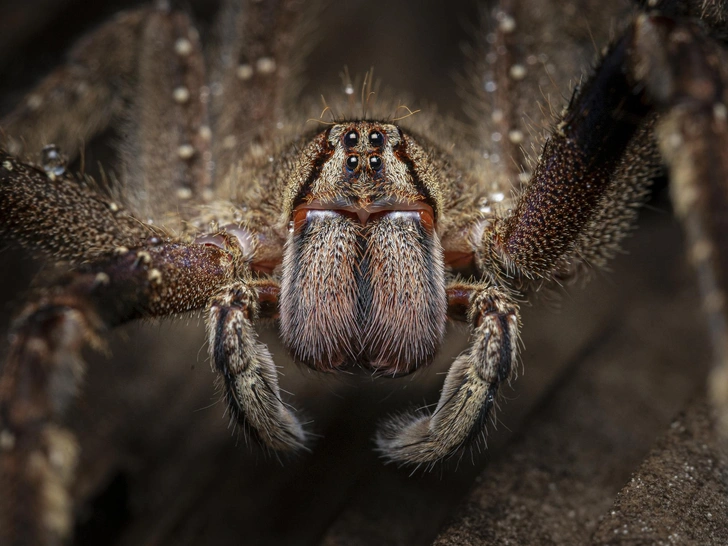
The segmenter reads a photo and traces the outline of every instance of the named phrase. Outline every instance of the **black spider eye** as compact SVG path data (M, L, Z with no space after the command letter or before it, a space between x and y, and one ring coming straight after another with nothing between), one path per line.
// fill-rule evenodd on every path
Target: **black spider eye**
M374 155L369 158L369 164L371 168L375 171L379 171L382 167L383 163L381 157Z
M347 147L353 147L357 145L359 141L359 135L357 131L351 129L344 137L344 142Z
M377 131L372 131L369 135L369 141L372 146L378 147L383 145L384 139L384 138L381 132Z
M359 164L359 157L356 155L352 155L347 157L346 161L346 165L349 170L352 171L356 170Z

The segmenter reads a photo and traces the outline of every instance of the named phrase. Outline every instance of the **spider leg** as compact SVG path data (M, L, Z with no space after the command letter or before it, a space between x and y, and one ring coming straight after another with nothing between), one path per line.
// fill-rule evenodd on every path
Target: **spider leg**
M208 334L212 368L221 375L223 389L233 419L242 426L246 434L256 439L263 445L275 450L288 451L304 447L305 434L300 424L292 412L281 400L276 368L268 348L258 341L253 325L259 311L259 297L254 283L235 282L222 289L208 304Z
M73 525L70 489L75 473L78 450L73 434L56 423L53 417L63 410L83 374L83 366L79 353L80 346L92 338L90 322L97 319L57 298L27 308L18 320L11 338L11 346L0 377L0 483L3 493L0 503L0 540L4 544L56 544L69 534Z
M223 283L229 283L234 273L233 261L228 253L214 246L162 243L125 251L71 271L39 291L16 320L10 336L11 342L7 358L0 377L0 478L4 493L0 498L0 541L4 544L52 544L69 532L72 524L72 505L67 488L73 476L75 448L71 433L60 427L60 419L77 390L84 369L80 351L86 343L98 346L106 329L136 318L162 316L190 311L202 307Z
M177 211L188 199L205 197L210 184L210 149L211 133L207 117L207 103L210 93L205 86L205 67L197 32L186 15L164 9L149 8L125 12L86 36L76 44L64 65L45 77L14 111L1 121L0 145L15 155L37 154L45 144L58 145L71 159L95 136L112 124L121 125L124 141L120 151L126 171L119 173L124 181L124 196L143 217L155 216L158 220L164 212Z
M581 261L600 265L615 253L646 194L646 187L657 170L658 156L650 135L651 110L641 94L628 80L624 70L629 55L630 35L626 34L612 46L593 76L574 96L565 115L546 142L530 182L518 199L512 213L481 222L474 243L476 264L480 271L491 274L492 282L526 285L533 279L551 279L572 269Z
M60 146L72 159L84 143L107 127L114 116L119 114L122 106L120 84L130 80L131 58L135 51L132 45L139 26L147 13L146 9L122 15L113 22L105 25L83 39L69 53L66 63L48 75L28 93L20 104L1 121L0 144L15 155L35 154L44 146L52 143ZM110 62L99 63L100 58Z
M728 109L728 52L694 26L676 23L666 18L644 16L637 21L635 33L635 58L633 64L635 75L645 85L647 93L663 112L656 129L656 137L670 173L672 201L684 227L688 241L689 253L696 268L705 311L708 317L716 361L709 385L711 398L718 411L719 423L724 433L728 434L728 277Z
M535 165L538 151L557 114L562 108L562 95L581 74L574 67L590 66L595 52L594 43L607 43L615 21L624 17L626 9L631 9L630 3L619 0L606 3L593 0L580 0L578 9L568 8L559 3L550 3L537 0L502 1L481 3L481 29L472 48L465 44L465 52L470 65L464 84L469 92L465 97L465 107L475 124L479 151L487 160L482 164L481 192L488 194L495 188L517 187L526 180Z
M50 257L75 263L87 261L123 248L134 248L140 246L155 233L129 214L123 207L86 187L81 181L66 173L62 176L49 175L40 169L22 162L0 148L0 237L14 239L28 250L45 252Z
M638 19L610 48L589 80L574 95L565 113L546 142L529 184L518 197L512 212L479 221L472 231L475 262L481 273L491 272L492 281L518 285L536 279L549 281L582 262L601 265L616 252L620 240L626 235L646 194L645 188L659 169L660 157L654 140L657 115L670 110L679 111L676 103L667 104L665 83L670 83L670 66L676 75L680 69L676 61L657 51L668 43L660 43L655 33L645 33L645 22L653 19L645 16ZM691 47L690 63L702 59L702 75L672 77L672 81L682 82L678 98L688 100L691 82L695 87L703 83L724 93L724 49L696 27L679 24L667 18L658 18L662 25L676 25L682 35L693 39L700 35L702 45L711 44L710 49ZM717 98L711 95L704 100L712 105ZM711 81L710 68L719 82ZM712 159L721 160L722 150ZM715 112L722 113L720 100Z
M472 329L472 340L469 348L455 360L449 370L435 411L431 414L419 412L395 417L381 427L376 440L379 448L388 459L407 464L429 464L458 453L461 448L468 445L481 434L495 404L499 386L512 376L517 358L518 335L520 318L517 305L505 291L482 284L469 285L453 285L447 290L451 297L451 315L459 318L463 306L467 306L467 319Z
M71 434L60 425L63 413L76 392L84 369L80 351L87 342L98 347L106 330L135 318L168 316L202 308L223 287L245 273L247 266L242 251L211 244L185 244L163 235L158 235L109 201L90 191L70 176L49 179L44 171L23 163L4 153L0 154L0 235L17 240L25 248L40 250L68 261L73 268L44 281L13 325L7 358L0 374L0 488L0 544L55 544L68 533L72 524L72 505L68 488L73 476L76 448Z
M286 106L291 105L298 91L297 76L303 58L310 47L311 41L302 39L307 33L307 23L302 18L304 4L298 0L275 0L267 3L249 0L241 2L228 1L221 10L218 25L218 45L211 58L221 60L211 70L213 132L215 136L213 148L217 181L228 181L232 192L240 182L234 173L240 159L251 150L251 146L260 146L261 140L285 134L287 118Z
M728 429L728 310L726 306L728 226L725 221L728 204L725 189L728 181L727 60L726 48L700 27L657 15L642 15L613 44L590 79L573 97L568 109L545 144L535 172L510 214L478 220L471 231L476 267L493 285L505 285L519 290L572 273L583 264L601 265L617 251L619 241L626 235L645 196L645 189L658 168L660 152L668 165L675 207L684 223L697 267L718 361L711 382L711 393L724 427Z

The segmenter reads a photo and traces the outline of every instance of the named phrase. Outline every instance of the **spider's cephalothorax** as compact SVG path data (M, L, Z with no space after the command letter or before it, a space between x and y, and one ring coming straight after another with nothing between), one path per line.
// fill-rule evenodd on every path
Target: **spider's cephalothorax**
M352 361L389 375L407 373L432 360L444 333L447 307L444 273L443 250L437 235L435 216L441 205L432 197L442 194L426 154L414 140L394 125L362 121L334 126L314 139L313 146L320 150L314 160L316 167L305 181L296 180L288 194L296 196L292 214L291 234L285 248L280 300L281 328L285 342L298 359L317 369L332 369ZM336 252L320 252L323 247Z
M618 251L662 159L668 166L676 209L685 223L710 317L717 356L713 400L728 430L728 310L727 285L728 63L725 47L728 13L725 2L688 0L647 1L664 12L633 16L564 109L538 105L542 97L563 95L593 54L592 42L606 42L610 23L583 24L582 17L618 17L622 2L597 0L535 1L501 2L485 15L483 36L472 50L467 109L476 122L467 129L428 114L398 120L376 111L351 116L353 85L333 103L339 113L326 129L311 134L304 122L310 110L296 97L298 69L308 43L300 0L227 0L219 17L214 45L205 49L189 16L166 7L126 11L78 42L66 64L43 80L0 124L0 235L58 264L51 275L43 276L15 321L0 378L0 544L58 544L73 528L71 486L77 457L73 436L63 425L63 413L75 395L84 368L80 348L99 344L108 329L137 318L167 317L204 309L212 362L233 421L270 450L300 450L308 438L293 409L283 401L274 359L255 331L258 320L279 318L282 339L297 360L324 372L355 363L387 376L405 374L430 362L441 344L447 319L468 322L471 345L451 363L437 406L389 419L377 434L377 447L389 461L427 467L453 456L482 436L502 385L512 377L518 357L519 300L590 265L602 265ZM121 177L113 199L64 167L58 148L75 157L78 147L122 119ZM52 143L41 167L27 159Z

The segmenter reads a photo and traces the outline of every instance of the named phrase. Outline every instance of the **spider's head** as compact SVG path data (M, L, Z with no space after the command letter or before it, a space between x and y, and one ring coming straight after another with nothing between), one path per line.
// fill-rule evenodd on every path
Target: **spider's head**
M363 225L367 223L372 215L397 211L418 211L423 221L434 226L435 216L440 204L432 197L439 194L437 180L427 169L427 157L422 148L397 126L387 123L367 121L336 124L317 136L304 153L308 161L311 147L315 154L307 180L296 179L293 184L296 196L292 208L292 220L299 226L306 221L310 211L323 210L335 210L346 215L357 216Z
M444 334L446 311L443 253L436 231L438 183L427 153L413 138L395 125L371 120L336 124L317 136L302 151L300 159L309 168L298 170L308 175L292 177L287 193L293 197L289 210L292 229L285 251L280 306L283 338L296 358L318 369L332 369L348 363L357 363L386 374L407 373L432 359Z

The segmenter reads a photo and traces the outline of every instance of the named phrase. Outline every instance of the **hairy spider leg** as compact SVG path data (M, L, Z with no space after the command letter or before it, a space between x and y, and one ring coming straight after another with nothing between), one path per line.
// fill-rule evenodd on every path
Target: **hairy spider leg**
M634 78L645 85L646 92L662 113L655 130L660 150L669 170L672 200L687 237L690 257L696 269L705 312L708 318L715 359L709 390L723 435L728 439L728 305L726 301L728 284L728 55L718 42L710 38L696 25L676 22L666 17L642 15L636 22L633 30L634 56L631 67Z
M468 299L468 321L472 331L470 347L457 358L448 371L437 407L432 414L421 412L398 415L383 424L379 429L376 440L379 449L385 458L399 463L428 466L460 452L462 447L469 445L483 434L487 420L491 417L500 385L513 375L518 354L518 336L520 321L518 307L507 292L484 284L462 285L452 286L450 292Z

